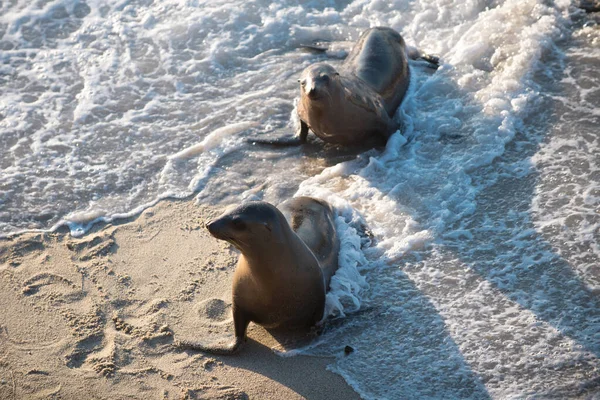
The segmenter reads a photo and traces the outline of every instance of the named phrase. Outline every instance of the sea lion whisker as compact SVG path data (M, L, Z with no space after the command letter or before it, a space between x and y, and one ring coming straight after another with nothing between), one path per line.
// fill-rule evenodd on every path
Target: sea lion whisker
M328 99L328 103L330 107L333 107L333 100L331 94L329 90L327 90L326 93L326 95Z
M232 237L233 236L228 236L224 239L229 242L235 246L241 249L243 247L247 245L248 244L238 238Z

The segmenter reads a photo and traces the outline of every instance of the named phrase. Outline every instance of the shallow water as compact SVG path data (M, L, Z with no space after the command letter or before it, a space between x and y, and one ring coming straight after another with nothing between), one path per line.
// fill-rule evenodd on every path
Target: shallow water
M68 1L0 2L0 234L32 229L52 229L67 222L74 234L83 234L92 221L133 214L161 198L195 196L199 202L222 205L247 199L262 199L276 203L294 194L319 196L339 207L343 264L327 299L330 314L347 316L329 321L324 336L300 353L340 355L330 368L341 375L365 398L583 398L600 394L600 155L600 31L596 17L581 14L566 1L377 1L245 2L153 1L78 2ZM388 25L400 31L408 43L441 56L445 64L435 72L414 61L410 92L396 116L405 129L392 137L385 149L341 150L315 141L301 148L277 149L250 145L246 138L292 135L298 75L305 67L319 60L339 64L348 46L366 27ZM316 39L333 40L332 50L322 56L301 51L298 46ZM374 233L373 243L356 233L362 222ZM356 352L343 357L345 345L351 345Z

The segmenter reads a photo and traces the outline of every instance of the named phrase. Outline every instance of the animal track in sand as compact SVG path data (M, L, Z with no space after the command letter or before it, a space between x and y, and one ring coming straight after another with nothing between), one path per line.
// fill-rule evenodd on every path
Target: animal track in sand
M17 321L12 320L3 322L0 326L0 341L3 345L10 344L11 348L21 351L25 351L29 352L54 347L59 347L68 335L68 329L60 319L46 313L42 310L36 310L37 314L41 318L33 320L28 318ZM26 313L32 311L24 309L18 315L32 315ZM13 310L18 310L22 307L14 307ZM47 327L52 326L51 330Z
M181 290L179 295L178 298L180 301L187 301L192 300L194 296L196 291L201 287L205 280L202 278L197 278L188 283L187 287Z
M23 283L23 294L27 295L31 295L35 294L39 291L41 287L53 284L60 284L66 287L67 291L70 292L77 289L76 285L70 280L60 275L54 273L48 272L43 272L34 275L25 281Z
M166 302L160 299L148 305L142 305L138 310L142 315L135 314L131 316L138 324L128 322L120 314L126 308L133 306L139 306L134 303L121 301L104 305L120 311L114 311L110 318L105 317L106 307L100 308L96 307L95 311L82 316L71 313L62 313L69 319L72 332L78 339L71 353L66 356L66 363L69 368L93 371L108 378L113 376L122 370L124 366L129 366L132 371L141 371L148 367L144 361L140 365L132 360L142 360L150 353L157 353L162 354L170 345L172 333L168 326L159 324L154 319L155 313L149 313L149 310L163 307ZM131 354L143 352L141 357Z
M135 326L127 322L116 314L112 318L115 325L115 329L125 334L139 338L145 341L153 341L153 340L169 338L172 336L172 330L166 325L159 325L152 323L147 323L142 326Z
M162 309L168 306L169 301L166 299L158 298L160 299L154 299L148 303L146 305L146 309L144 313L147 315L154 314L158 312Z
M77 260L82 261L86 261L106 256L113 251L114 247L116 247L116 242L114 238L115 229L114 229L103 234L87 238L77 240L73 239L66 243L68 249L76 253Z
M46 307L30 300L22 294L20 284L11 272L0 272L0 303L3 309L0 324L0 344L9 343L15 348L21 350L29 350L40 349L54 346L63 341L68 335L68 327L58 313L51 307Z
M112 377L120 365L121 366L127 365L131 362L130 349L126 348L121 342L117 346L116 335L114 329L105 331L104 339L102 342L102 347L93 353L89 354L85 359L81 367L90 370L92 370L106 377Z
M0 241L0 265L5 263L13 267L17 267L22 263L24 258L28 257L37 256L45 250L44 240L42 234L38 234L26 239L21 239L15 242L8 240L4 240Z
M74 349L69 355L65 356L67 366L71 368L78 368L82 365L89 354L96 351L101 348L104 340L105 334L106 319L103 312L96 306L92 311L83 315L76 314L70 311L63 311L62 314L71 329L71 334L78 339Z

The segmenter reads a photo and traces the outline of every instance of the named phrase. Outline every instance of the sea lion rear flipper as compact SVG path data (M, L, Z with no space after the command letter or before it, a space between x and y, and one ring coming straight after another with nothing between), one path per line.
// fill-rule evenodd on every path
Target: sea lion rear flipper
M322 53L327 51L328 47L322 46L316 44L312 44L310 45L300 45L299 48L303 50L303 51L315 53Z
M600 1L596 0L581 0L579 3L578 7L586 11L587 13L598 12L600 11Z
M422 60L427 62L429 67L436 69L440 66L440 57L434 55L428 54L422 52L418 49L414 47L410 46L406 46L406 52L408 57L413 60Z
M259 145L264 145L282 147L286 147L297 146L302 145L306 141L302 141L299 137L294 137L290 138L266 139L250 139L247 141L254 145L258 144Z
M326 40L315 40L310 44L303 44L299 45L299 48L304 51L314 53L323 53L327 51L330 47L330 42Z
M438 56L427 54L423 54L418 58L427 62L428 62L428 67L436 69L439 67L440 63L440 59Z

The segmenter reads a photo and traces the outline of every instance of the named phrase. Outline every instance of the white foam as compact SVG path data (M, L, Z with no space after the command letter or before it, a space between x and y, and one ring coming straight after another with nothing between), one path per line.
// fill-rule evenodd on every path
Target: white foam
M248 129L257 125L256 123L242 122L222 127L212 132L208 135L199 143L191 146L169 157L170 160L175 160L189 158L214 148L220 145L224 138Z
M336 227L340 240L339 267L332 279L330 285L330 290L327 294L324 318L331 316L345 316L346 313L358 311L361 306L362 295L369 287L364 277L360 274L359 269L367 264L366 259L361 249L361 238L354 227L349 224L353 221L347 221L342 215L336 218Z

